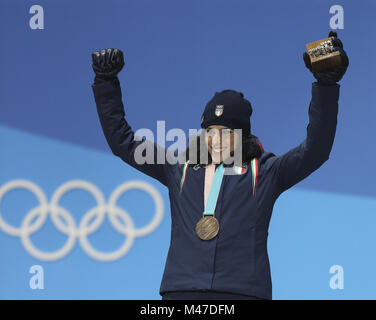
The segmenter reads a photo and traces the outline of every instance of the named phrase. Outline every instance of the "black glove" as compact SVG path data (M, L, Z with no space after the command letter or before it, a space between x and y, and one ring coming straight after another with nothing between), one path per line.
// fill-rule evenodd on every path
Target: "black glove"
M309 54L306 52L303 53L303 59L307 68L311 71L319 84L328 85L332 85L337 83L342 78L346 71L349 64L349 60L347 54L343 49L343 45L340 39L337 38L337 33L334 31L330 31L328 37L332 37L333 47L333 51L339 51L341 56L342 64L338 66L325 70L321 72L312 72L312 69Z
M123 52L119 49L108 48L98 51L92 53L92 67L96 75L95 80L96 83L111 80L117 77L117 74L120 72L124 65L124 59Z

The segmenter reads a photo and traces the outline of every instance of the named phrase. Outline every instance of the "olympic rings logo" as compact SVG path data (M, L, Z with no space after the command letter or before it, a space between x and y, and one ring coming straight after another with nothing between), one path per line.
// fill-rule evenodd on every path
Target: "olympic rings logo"
M39 201L39 205L29 211L23 219L19 228L10 225L4 220L0 210L0 229L10 235L20 237L23 245L27 252L37 259L45 261L54 261L62 258L68 254L75 244L78 237L82 249L91 257L97 260L105 262L113 261L118 259L125 255L130 249L136 237L144 236L154 231L158 226L162 220L164 207L162 198L158 190L148 183L140 181L129 181L117 187L111 194L107 204L101 191L93 184L83 180L73 180L65 183L58 188L53 195L49 204L43 191L35 184L27 180L14 180L5 184L0 187L0 204L4 195L8 192L13 189L21 188L26 189L33 193ZM138 229L134 225L133 221L128 213L123 209L117 206L116 203L120 196L131 189L138 189L143 191L150 195L154 202L155 206L154 216L148 225ZM126 239L119 249L109 253L96 250L92 246L88 241L87 236L98 230L105 218L107 212L111 224L117 231L126 236ZM97 206L86 212L77 226L75 221L71 214L65 209L59 205L59 200L64 194L73 189L83 189L90 193L97 201ZM56 251L52 252L44 252L35 247L31 241L30 236L42 227L46 220L49 214L52 222L57 229L68 237L64 245ZM120 219L123 223L119 222Z

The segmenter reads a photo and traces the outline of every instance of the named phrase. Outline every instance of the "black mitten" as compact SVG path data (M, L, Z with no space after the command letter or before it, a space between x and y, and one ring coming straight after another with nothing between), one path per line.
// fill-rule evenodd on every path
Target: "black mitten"
M333 41L333 51L339 51L341 56L342 64L338 66L325 70L321 72L312 72L311 61L310 63L310 58L307 52L303 52L303 59L306 66L313 74L319 84L328 85L332 85L337 83L342 78L346 71L349 64L349 60L347 55L343 48L343 45L341 40L337 38L337 33L331 30L328 37L332 37Z
M123 52L119 49L108 48L98 51L92 53L92 67L96 75L95 79L95 83L99 83L105 81L111 80L117 77L117 75L122 69L124 65L124 59Z

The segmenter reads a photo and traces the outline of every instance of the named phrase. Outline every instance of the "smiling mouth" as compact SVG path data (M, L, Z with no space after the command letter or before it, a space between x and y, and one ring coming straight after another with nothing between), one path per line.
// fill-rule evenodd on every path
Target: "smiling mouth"
M224 151L228 148L225 147L212 147L212 152L219 153L220 153Z

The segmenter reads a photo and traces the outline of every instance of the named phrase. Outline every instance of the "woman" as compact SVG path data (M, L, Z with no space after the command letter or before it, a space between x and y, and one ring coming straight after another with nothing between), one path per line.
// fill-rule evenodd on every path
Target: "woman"
M92 87L102 128L112 152L130 165L164 184L169 190L172 223L171 240L160 290L163 299L272 299L272 288L267 247L268 228L274 203L280 194L308 176L328 160L334 139L337 121L339 90L339 82L348 67L348 58L336 33L332 31L329 35L333 37L335 49L341 51L342 65L319 73L313 72L316 82L312 83L312 99L309 106L309 122L306 139L299 145L281 156L264 151L257 137L250 133L252 108L241 92L226 90L216 93L206 106L201 119L202 134L193 141L185 154L186 162L174 164L153 162L141 164L135 157L135 151L144 141L134 140L134 133L125 119L120 85L117 75L124 65L123 53L117 49L101 50L92 54L93 66L96 76ZM305 53L303 57L307 68L311 70L309 57ZM149 143L157 152L158 145Z

